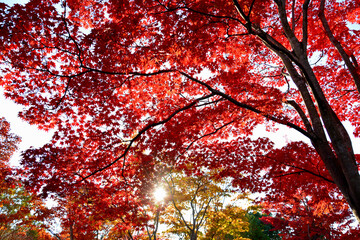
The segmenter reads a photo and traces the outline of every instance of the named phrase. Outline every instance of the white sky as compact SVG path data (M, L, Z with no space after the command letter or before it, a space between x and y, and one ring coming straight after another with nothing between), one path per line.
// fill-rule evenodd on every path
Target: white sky
M27 0L0 0L0 2L7 3L5 4L12 5L16 3L23 4L29 1Z
M28 149L30 146L39 147L50 141L52 133L39 130L36 126L29 124L22 120L18 117L18 113L23 107L19 105L10 100L5 98L3 94L3 90L0 88L0 117L4 117L10 122L11 132L14 133L22 138L22 140L19 146L19 151L12 157L11 162L12 165L18 165L20 155L20 151Z

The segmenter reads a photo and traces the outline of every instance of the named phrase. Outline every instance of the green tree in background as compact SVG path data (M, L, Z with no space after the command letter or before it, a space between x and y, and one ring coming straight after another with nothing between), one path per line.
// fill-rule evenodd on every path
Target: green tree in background
M279 235L278 236L278 231L273 231L273 226L269 225L271 224L266 224L260 220L264 215L259 212L248 212L246 216L247 220L249 223L249 231L245 233L242 233L242 236L253 240L279 240L281 239Z

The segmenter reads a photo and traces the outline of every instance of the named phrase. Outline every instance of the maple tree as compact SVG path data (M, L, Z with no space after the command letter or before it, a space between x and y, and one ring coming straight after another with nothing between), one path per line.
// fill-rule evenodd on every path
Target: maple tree
M145 172L147 181L142 183L145 186L137 185L140 188L133 192L131 186L128 191L120 191L117 189L101 189L92 187L92 183L88 182L71 194L66 192L61 195L55 194L47 196L58 202L52 209L53 217L59 219L57 225L61 227L61 231L52 231L52 234L61 239L145 239L143 240L166 239L158 234L159 214L161 209L154 200L153 192L159 177L152 176L158 171L163 172L162 167L155 171L150 171L152 166L146 167L145 163L143 164L141 159L150 157L141 153L137 153L136 158L133 163L138 162L140 169Z
M126 212L138 206L137 197L146 185L146 177L157 168L154 159L163 151L168 156L162 160L177 166L190 161L195 162L194 175L202 167L219 169L219 175L234 177L234 183L245 188L261 191L286 195L279 187L280 183L271 184L270 179L282 179L292 191L293 179L302 179L304 195L312 193L312 200L335 201L346 202L358 220L360 215L360 180L358 162L348 130L344 126L345 120L353 125L355 138L359 136L359 67L357 61L359 50L359 30L350 26L359 24L359 1L310 0L236 0L202 1L150 0L140 1L54 0L48 1L32 0L23 6L15 4L12 8L0 2L1 82L6 96L25 106L20 117L44 130L56 129L52 141L41 148L28 150L23 156L23 164L28 178L27 186L44 194L75 195L85 186L110 206L114 198L126 208L115 213L137 220ZM263 123L275 132L277 126L284 125L301 134L308 143L296 142L276 151L277 161L273 161L271 155L275 145L267 138L251 138L254 128ZM321 190L321 196L307 190L314 186ZM341 218L350 216L347 209L343 209ZM141 158L135 156L140 152L147 152Z
M84 239L127 239L128 237L136 239L142 234L144 226L148 217L142 210L146 205L139 203L136 206L133 202L127 206L123 203L119 203L122 199L113 199L120 196L118 195L111 196L112 201L104 197L101 192L92 192L90 188L82 188L78 193L63 197L56 197L57 205L52 208L53 218L59 219L57 225L61 227L61 232L52 233L60 239L75 239L79 240Z
M283 239L343 239L356 238L360 232L359 230L347 231L351 221L349 217L349 212L345 211L344 198L339 193L321 161L314 150L307 146L301 147L302 143L295 142L290 144L282 149L278 149L273 151L267 155L267 163L273 176L271 186L272 189L278 189L268 193L263 202L263 207L273 213L277 213L275 217L262 217L261 220L274 226L276 230L280 230ZM324 179L317 178L311 179L305 178L300 175L309 169L313 169L313 173L316 173ZM284 171L289 165L293 164L291 160L298 159L296 169L289 171ZM284 189L284 184L288 184L286 180L290 175L293 182L294 183ZM299 153L306 147L307 147L307 157ZM291 151L286 151L286 149L291 149ZM282 159L282 161L275 160Z

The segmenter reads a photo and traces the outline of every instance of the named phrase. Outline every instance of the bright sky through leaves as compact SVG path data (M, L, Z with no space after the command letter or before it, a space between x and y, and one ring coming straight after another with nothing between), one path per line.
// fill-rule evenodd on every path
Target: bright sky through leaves
M156 188L153 194L154 196L155 201L159 203L160 202L161 202L166 198L167 194L166 190L162 187L157 187L159 188Z

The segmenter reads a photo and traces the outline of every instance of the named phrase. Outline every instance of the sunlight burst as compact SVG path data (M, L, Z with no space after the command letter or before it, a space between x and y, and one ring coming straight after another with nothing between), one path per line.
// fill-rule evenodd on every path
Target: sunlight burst
M164 200L167 195L167 194L164 188L160 187L158 187L154 192L153 194L156 202L160 202Z

